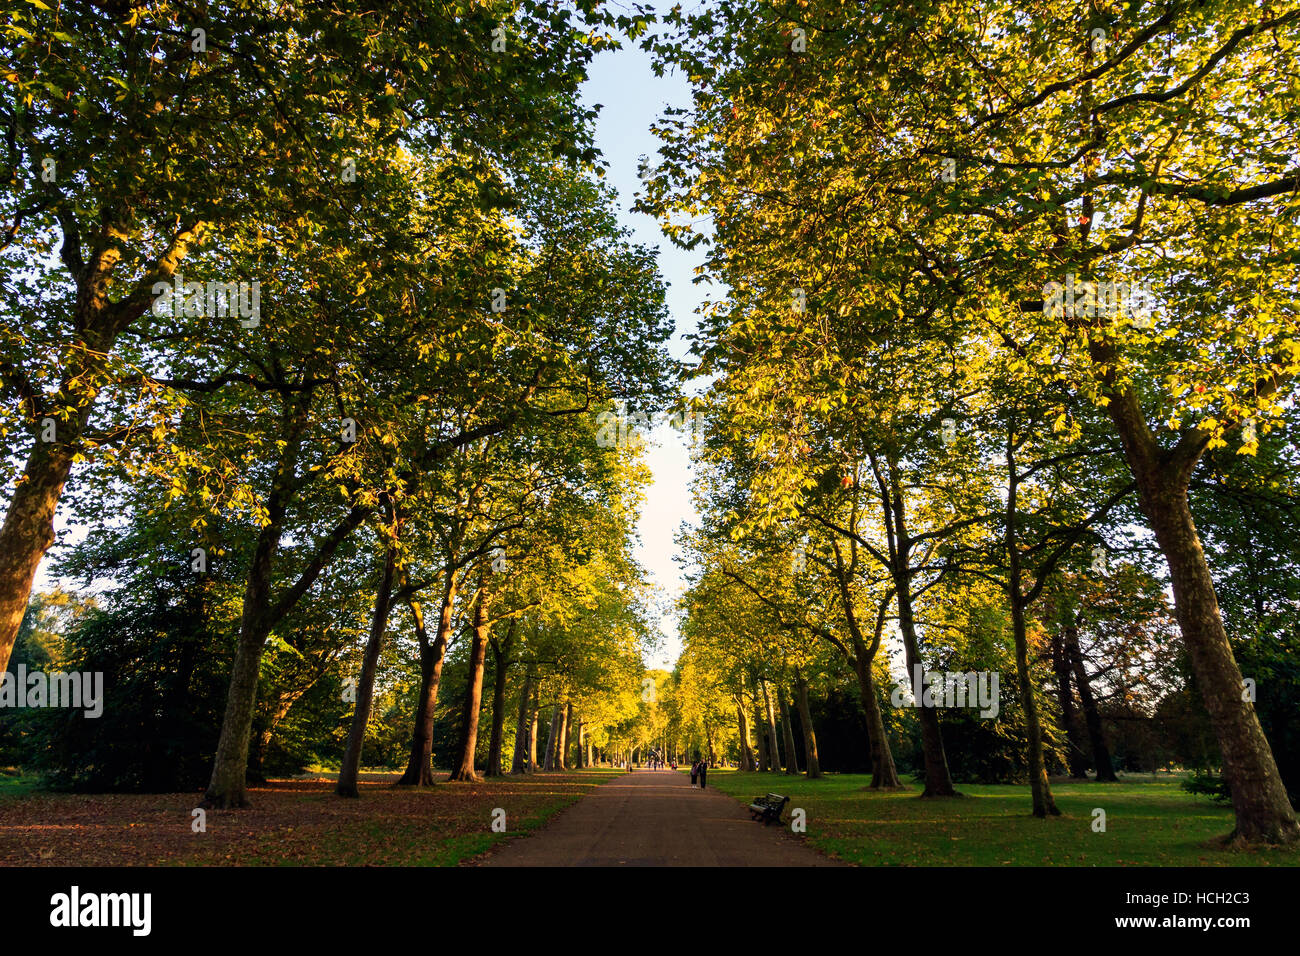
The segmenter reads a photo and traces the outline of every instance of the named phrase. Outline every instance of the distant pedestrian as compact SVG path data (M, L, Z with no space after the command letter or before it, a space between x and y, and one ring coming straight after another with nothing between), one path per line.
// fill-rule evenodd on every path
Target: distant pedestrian
M699 767L699 775L700 789L705 789L707 772L707 761L701 760Z
M692 764L690 774L692 788L696 788L697 784L699 766L698 761Z

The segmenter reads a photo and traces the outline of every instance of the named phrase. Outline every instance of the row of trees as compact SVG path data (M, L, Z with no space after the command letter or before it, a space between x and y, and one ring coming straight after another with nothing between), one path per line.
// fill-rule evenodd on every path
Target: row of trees
M758 694L768 680L795 687L829 658L854 674L867 715L875 786L897 786L880 684L917 668L1011 674L996 731L1019 739L1038 816L1056 813L1046 771L1055 754L1082 751L1072 713L1094 692L1075 647L1080 616L1101 590L1121 607L1108 678L1154 706L1182 687L1194 688L1212 725L1242 842L1292 842L1300 831L1251 687L1282 712L1291 690L1277 669L1244 674L1238 660L1285 659L1295 612L1294 544L1286 539L1295 492L1293 398L1300 357L1295 306L1300 178L1295 120L1300 9L1228 2L1109 4L970 2L888 6L807 0L779 9L749 0L724 0L704 13L673 12L648 46L695 83L694 107L662 119L663 162L642 203L682 245L708 247L705 274L729 291L706 309L697 343L710 406L698 579L689 598L693 654L718 653L732 694ZM939 708L916 707L928 797L955 793ZM902 667L881 670L887 627L895 630ZM1230 592L1236 649L1219 607ZM1252 559L1230 545L1242 533L1251 535ZM1180 640L1176 660L1162 648L1174 625ZM1253 577L1235 575L1243 559L1258 563ZM738 604L716 621L720 601Z
M539 709L551 713L552 740L596 741L635 704L647 596L629 546L644 473L634 449L599 442L596 415L616 402L654 413L669 399L672 367L662 347L671 331L653 251L633 243L615 221L611 193L599 184L589 111L577 104L586 65L617 27L636 34L641 21L606 13L590 2L429 3L418 0L338 11L235 2L190 13L166 4L23 5L0 30L7 86L0 358L7 503L0 539L0 669L9 663L39 563L55 538L55 513L89 533L53 570L98 585L97 607L67 637L64 662L107 670L126 712L146 723L95 736L119 751L171 739L159 716L188 710L185 766L208 770L206 805L244 806L250 754L256 767L297 707L316 736L350 703L338 792L354 796L368 728L385 693L413 702L406 784L429 784L444 664L454 643L462 647L451 778L475 779L484 737L489 773L537 752ZM416 674L385 650L395 624L411 638ZM169 755L159 749L135 783L165 776ZM105 765L81 760L80 772L102 782ZM518 701L514 739L505 734L508 702ZM549 745L543 763L563 762L565 747ZM138 694L153 694L156 708L126 706ZM87 725L62 738L86 746ZM490 695L491 729L478 726ZM484 691L490 650L495 685ZM78 766L71 744L61 766Z

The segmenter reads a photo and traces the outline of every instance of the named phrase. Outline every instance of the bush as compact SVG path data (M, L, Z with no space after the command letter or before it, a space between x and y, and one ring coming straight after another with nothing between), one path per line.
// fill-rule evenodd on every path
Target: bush
M1194 794L1208 796L1216 802L1226 802L1231 800L1231 790L1222 776L1205 771L1198 771L1182 782L1181 787L1186 791Z
M206 784L220 724L231 657L227 644L210 631L204 583L190 576L185 580L164 581L146 600L139 596L111 612L96 612L67 634L63 669L104 673L102 715L89 719L80 711L49 711L41 713L32 730L35 745L30 764L55 788L83 791L126 791L165 792L194 790Z

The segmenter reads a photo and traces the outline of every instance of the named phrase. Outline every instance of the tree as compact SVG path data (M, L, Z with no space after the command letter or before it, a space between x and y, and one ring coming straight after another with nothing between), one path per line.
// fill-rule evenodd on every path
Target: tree
M591 56L605 43L587 27L609 19L591 9L558 11L532 0L455 7L414 0L371 8L278 11L243 1L187 16L164 5L111 3L60 9L34 3L16 9L0 36L12 101L4 116L8 142L2 206L6 220L2 264L4 288L15 301L0 347L5 426L26 432L26 451L6 458L5 480L15 485L0 533L0 666L7 662L38 564L53 540L54 513L72 466L123 435L119 423L94 427L95 408L117 404L117 390L130 393L137 363L175 354L168 342L138 333L158 294L154 285L171 281L194 253L244 229L270 228L285 218L331 217L354 179L364 180L397 143L453 141L479 171L520 145L591 160L586 111L575 108L573 94ZM508 19L517 32L503 56L491 48L491 31ZM243 799L223 785L219 800ZM420 37L440 36L437 50Z
M1286 220L1300 185L1294 166L1295 129L1285 118L1299 14L1231 5L1092 7L1081 19L1071 4L1046 3L1027 11L1003 2L865 11L831 2L800 8L810 47L790 43L784 14L741 0L700 15L672 11L666 34L646 40L666 64L682 65L700 90L693 109L661 123L671 162L651 187L646 207L686 214L668 227L684 245L706 241L689 223L708 216L712 229L709 268L743 299L766 296L763 322L771 325L775 301L801 289L809 307L800 321L814 337L869 301L881 322L867 334L953 346L986 335L1040 383L1065 383L1075 400L1104 410L1136 484L1139 504L1168 565L1179 624L1232 781L1238 842L1290 842L1300 833L1222 626L1211 578L1187 503L1187 485L1201 454L1241 435L1244 448L1287 413L1298 361L1289 293L1296 271L1292 225L1277 233L1261 224ZM1159 289L1165 298L1153 315L1131 308L1135 290ZM1240 252L1240 268L1224 271L1215 252L1229 243ZM1217 162L1223 156L1241 157L1239 176ZM734 331L751 336L767 326L739 324Z

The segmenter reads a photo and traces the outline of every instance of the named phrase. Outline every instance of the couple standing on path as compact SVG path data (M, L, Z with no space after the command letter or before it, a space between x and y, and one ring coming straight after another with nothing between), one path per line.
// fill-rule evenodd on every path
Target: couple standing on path
M702 759L698 750L695 754L695 761L691 768L691 784L694 789L697 785L697 777L698 779L698 788L704 789L706 784L707 768L708 770L707 762Z

